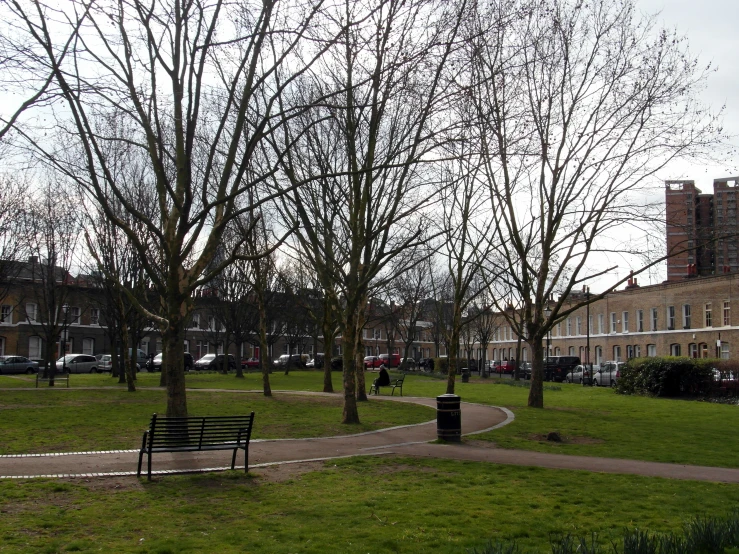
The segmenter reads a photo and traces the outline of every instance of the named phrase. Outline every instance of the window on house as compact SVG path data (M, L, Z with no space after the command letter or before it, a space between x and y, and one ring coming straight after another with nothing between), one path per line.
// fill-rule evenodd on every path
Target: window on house
M200 328L200 314L192 314L191 328L198 329Z
M577 316L576 319L576 335L582 335L581 322L582 319L581 316Z
M648 344L647 347L647 356L650 357L656 357L656 345L654 344Z
M27 320L32 323L36 323L38 316L38 308L37 304L33 303L27 303L26 306L26 312Z
M681 354L681 345L677 343L674 343L670 345L670 355L673 356L680 356Z
M570 346L568 351L568 355L573 356L575 356L575 348L574 346Z
M593 317L594 316L590 315L588 317L588 333L592 335L593 333Z
M36 336L32 337L29 337L29 359L40 359L42 356L42 352L41 348L42 344L42 340L41 337Z
M92 355L94 355L94 339L90 338L85 338L82 342L82 346L83 354Z
M623 313L622 311L622 332L624 333L628 333L629 329L629 315L628 311L624 311Z
M723 326L727 326L731 325L730 314L730 302L726 300L723 304Z
M711 327L712 325L712 304L710 303L706 303L704 307L704 326L707 327Z
M9 305L2 305L0 308L0 323L12 323L12 307Z
M595 364L599 366L603 359L603 350L601 346L596 346L595 349Z
M637 332L643 332L644 330L644 314L643 310L637 310Z
M571 336L572 332L572 322L570 317L569 316L566 320L566 322L567 336Z
M721 342L721 358L724 359L729 359L730 357L729 343L727 342Z
M633 350L633 355L636 359L637 358L641 357L641 349L640 345L634 345Z
M689 304L683 304L683 329L691 329L691 308Z
M695 343L689 343L688 348L688 354L690 358L698 358L698 345Z
M611 316L610 328L610 332L612 333L616 333L617 331L617 321L616 314L615 312L611 312L610 316Z
M554 350L554 354L555 356L559 356L561 355L561 351L560 347L556 347Z
M633 345L627 345L626 348L626 353L627 359L630 359L634 357L634 352Z
M562 336L562 323L560 322L558 322L556 326L556 336Z
M658 328L658 309L656 308L652 308L651 311L651 325L650 330L655 332Z
M216 329L215 322L215 318L212 316L211 315L208 319L208 330L212 331Z
M668 331L669 330L674 330L675 328L675 310L674 306L669 306L667 312Z
M96 308L92 308L90 311L90 324L93 325L99 325L100 315L100 310Z
M80 308L78 307L72 307L71 306L69 315L70 317L69 322L73 325L79 325L80 323Z
M617 345L613 347L613 357L614 361L621 361L621 347Z
M5 342L6 342L4 337L0 337L0 355L5 355Z
M598 314L598 334L603 334L604 332L604 314L600 313L602 314Z

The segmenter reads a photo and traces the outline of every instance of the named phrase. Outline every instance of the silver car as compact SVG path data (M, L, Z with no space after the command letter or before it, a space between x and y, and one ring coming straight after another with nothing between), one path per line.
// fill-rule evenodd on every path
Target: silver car
M0 356L0 374L22 374L20 373L31 374L38 373L39 367L38 362L33 361L25 357L21 356L5 355L7 356Z
M78 373L97 373L100 367L100 363L95 356L82 354L69 354L57 360L56 365L57 372Z
M602 363L600 368L594 377L594 386L615 386L620 376L620 374L626 362L607 361L607 362Z
M587 384L589 382L590 374L590 370L585 366L581 365L577 365L573 370L566 375L565 381L569 383L577 383L582 384L584 379Z

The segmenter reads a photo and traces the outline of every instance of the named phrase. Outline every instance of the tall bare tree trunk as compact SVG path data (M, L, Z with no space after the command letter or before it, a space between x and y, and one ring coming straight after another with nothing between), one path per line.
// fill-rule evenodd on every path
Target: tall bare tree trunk
M270 366L272 361L269 355L269 346L267 340L267 316L264 295L264 291L258 288L257 293L257 299L259 315L259 331L260 353L260 366L262 374L263 388L263 395L271 398L272 394L269 376Z

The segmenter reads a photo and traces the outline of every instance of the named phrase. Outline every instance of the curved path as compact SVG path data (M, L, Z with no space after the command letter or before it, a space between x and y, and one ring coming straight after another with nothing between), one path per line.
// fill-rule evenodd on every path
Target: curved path
M739 469L693 466L618 459L550 454L528 451L500 449L489 443L473 444L477 442L436 444L436 419L421 424L395 427L366 433L334 437L302 439L254 440L250 443L249 469L278 465L318 461L361 455L392 455L443 458L505 464L612 473L623 473L681 479L739 483ZM112 451L42 454L8 455L0 456L0 479L21 479L37 477L94 477L135 475L139 450L116 450ZM231 452L156 454L153 465L155 475L229 469ZM462 402L462 434L469 437L510 423L515 418L508 409ZM410 402L435 408L436 400L429 398L373 396L370 401L389 401ZM325 393L302 393L294 391L273 391L285 394L308 394L321 395Z

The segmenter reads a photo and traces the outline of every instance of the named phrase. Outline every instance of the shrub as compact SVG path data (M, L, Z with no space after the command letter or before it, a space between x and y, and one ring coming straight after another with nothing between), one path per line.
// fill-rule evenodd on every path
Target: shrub
M622 371L617 386L618 392L628 394L644 394L665 397L674 397L684 395L709 395L713 388L712 369L716 364L718 360L704 359L693 359L685 357L650 357L630 360Z
M612 540L610 547L602 547L597 541L597 533L592 533L590 537L578 537L570 534L549 538L552 554L720 554L729 549L739 547L739 509L725 518L705 517L697 517L685 525L683 534L670 533L660 534L637 529L624 531L621 546ZM522 554L518 549L516 543L505 543L491 540L479 550L475 549L467 550L468 554Z

